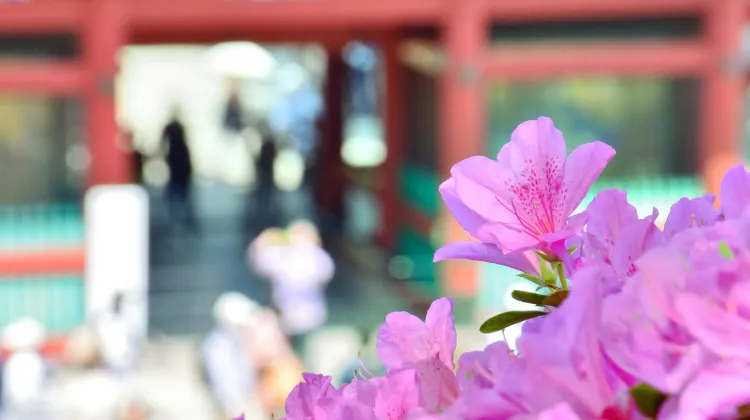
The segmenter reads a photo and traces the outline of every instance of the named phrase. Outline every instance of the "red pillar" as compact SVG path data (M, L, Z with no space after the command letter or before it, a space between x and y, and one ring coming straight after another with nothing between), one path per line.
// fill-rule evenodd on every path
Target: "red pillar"
M731 166L742 160L742 141L744 121L744 105L746 93L746 82L744 70L739 66L741 34L744 23L744 0L714 0L711 4L711 9L708 16L707 33L707 41L711 44L712 60L703 80L702 113L702 124L699 153L701 160L701 171L709 192L718 192L723 173Z
M85 121L88 146L92 158L89 173L89 185L128 183L132 181L130 158L119 137L119 128L117 124L114 90L115 77L118 71L117 53L127 42L127 30L122 0L92 0L86 5L89 13L83 35L84 52L87 69L84 97Z
M386 87L383 114L385 141L387 149L387 157L380 170L381 174L378 191L379 200L381 204L381 231L378 239L381 245L388 249L392 249L396 242L401 206L399 191L399 175L404 157L404 111L403 107L404 81L404 70L400 62L398 51L400 40L396 34L385 39L382 44L384 55L384 68Z
M443 178L447 178L452 165L463 159L473 155L483 154L485 129L484 115L485 109L481 71L487 40L487 23L478 1L454 0L443 26L443 42L446 53L446 68L440 82L440 127L439 150L439 169ZM442 274L444 283L449 293L457 295L472 295L476 293L478 271L476 263L460 260L451 260L442 263ZM466 240L466 234L445 210L440 220L445 222L446 229L445 242L451 241Z
M344 192L346 185L346 181L341 153L343 142L343 101L344 85L346 78L346 66L339 49L335 51L329 51L327 59L327 72L325 84L325 117L322 123L322 136L320 148L319 178L316 187L318 203L325 211L339 218L344 216Z

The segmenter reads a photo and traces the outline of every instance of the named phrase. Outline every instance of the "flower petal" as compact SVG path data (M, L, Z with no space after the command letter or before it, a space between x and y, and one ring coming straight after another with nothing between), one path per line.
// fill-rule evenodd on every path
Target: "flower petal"
M431 340L437 347L437 355L440 361L452 370L454 369L454 355L456 348L456 336L455 321L453 313L453 301L449 298L445 297L436 300L432 303L426 315L425 323L427 327Z
M471 241L449 243L437 250L434 257L434 262L450 259L464 259L491 263L510 267L525 273L534 274L539 272L539 267L529 255L522 253L517 253L505 254L495 245L479 243Z
M728 218L736 218L741 216L744 211L750 204L750 173L745 169L744 164L739 164L727 171L722 181L720 189L721 195L721 202L724 215Z
M564 187L567 191L567 195L565 205L565 214L570 214L575 211L588 193L591 186L598 177L615 154L615 150L610 146L601 142L594 142L580 145L568 156L565 167L565 172Z
M498 201L498 193L506 188L497 175L502 170L495 161L483 156L476 156L465 159L452 167L451 174L455 183L455 190L461 202L479 216L490 221L506 220L509 216L515 219L514 215L510 214Z
M385 324L380 328L377 338L377 353L384 367L388 370L397 369L411 363L416 363L422 360L431 359L431 352L427 327L420 319L406 312L393 312L387 315Z
M720 219L720 212L714 208L713 204L715 200L715 195L707 194L702 197L693 199L682 198L672 206L664 226L664 231L668 238L672 237L677 233L691 227L706 226L710 226Z
M456 182L454 178L450 178L440 185L439 191L446 206L454 218L461 226L465 230L473 236L478 238L478 230L487 220L466 206L464 202L459 197L456 188Z

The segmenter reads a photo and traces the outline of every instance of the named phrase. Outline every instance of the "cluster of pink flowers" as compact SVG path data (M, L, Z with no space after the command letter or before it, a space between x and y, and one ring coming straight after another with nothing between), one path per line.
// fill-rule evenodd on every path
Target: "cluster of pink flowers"
M377 351L387 373L382 377L373 377L363 368L361 378L336 389L327 376L307 374L286 401L287 420L380 420L611 419L738 419L750 414L750 175L741 164L727 172L721 188L721 209L714 207L715 197L683 198L672 206L663 230L655 225L657 210L641 219L623 191L602 190L583 212L574 215L590 187L616 152L600 142L582 145L567 156L565 140L549 118L521 123L495 160L475 156L457 164L439 190L449 210L470 236L468 241L449 244L436 252L435 259L460 258L504 265L520 270L521 276L537 284L537 293L515 291L513 297L530 305L528 310L499 314L483 323L482 332L494 332L526 319L516 353L500 340L481 351L462 354L454 366L456 339L451 299L441 298L432 304L424 322L406 312L390 313L378 334Z

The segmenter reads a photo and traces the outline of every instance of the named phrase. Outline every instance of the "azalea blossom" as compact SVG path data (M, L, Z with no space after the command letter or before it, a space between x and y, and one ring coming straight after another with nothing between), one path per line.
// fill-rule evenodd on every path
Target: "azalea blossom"
M506 254L532 249L549 251L552 244L566 239L580 230L585 222L585 213L570 217L586 195L590 187L615 154L611 147L601 142L588 143L578 147L567 157L564 137L548 117L522 123L512 134L510 142L501 149L495 161L482 156L471 157L455 165L451 171L451 178L441 186L441 194L454 217L471 235L482 243L498 248L489 258L478 256L478 260L499 259L499 253ZM444 252L441 258L449 258Z
M536 292L514 291L513 298L530 307L528 311L500 314L484 323L481 332L492 333L525 319L515 352L503 340L461 355L454 364L456 341L452 300L442 297L431 304L424 321L406 312L390 313L379 331L376 350L387 374L376 378L363 365L354 381L335 389L329 377L308 373L288 397L286 407L288 420L502 420L506 419L579 420L692 420L745 418L750 412L750 174L741 164L728 171L721 185L721 210L714 208L715 195L681 199L672 205L663 231L656 226L657 210L641 218L623 190L600 191L584 212L572 215L615 151L600 142L583 145L566 157L564 138L547 117L521 123L495 161L482 157L470 158L456 165L439 190L449 210L469 235L468 241L449 244L437 251L434 259L459 258L505 265L534 276L542 282ZM561 286L549 279L559 274ZM571 287L565 287L564 276L568 275Z

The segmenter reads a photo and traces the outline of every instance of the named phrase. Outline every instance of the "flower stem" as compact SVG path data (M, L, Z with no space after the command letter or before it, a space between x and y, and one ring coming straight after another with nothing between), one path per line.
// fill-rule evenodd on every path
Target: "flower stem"
M564 268L562 263L558 263L560 264L557 264L557 270L559 277L562 290L566 290L568 289L567 280L565 275Z

